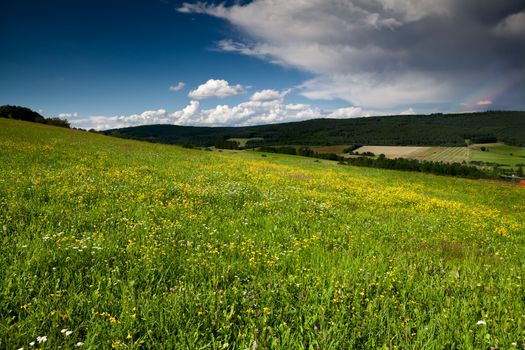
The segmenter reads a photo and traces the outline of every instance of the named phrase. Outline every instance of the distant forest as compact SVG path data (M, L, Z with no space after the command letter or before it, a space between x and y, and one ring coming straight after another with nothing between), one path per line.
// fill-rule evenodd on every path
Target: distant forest
M476 113L389 116L345 119L318 119L289 123L244 127L195 127L168 125L151 125L108 130L103 132L109 135L150 141L151 142L209 147L231 138L263 138L263 140L248 141L246 148L275 145L341 145L348 144L381 145L454 146L465 146L465 140L469 140L473 143L493 142L497 141L518 146L525 146L525 112L497 111Z
M70 126L69 122L65 119L57 118L46 118L34 111L28 108L19 106L4 105L0 107L0 118L5 118L14 119L51 125L69 128Z

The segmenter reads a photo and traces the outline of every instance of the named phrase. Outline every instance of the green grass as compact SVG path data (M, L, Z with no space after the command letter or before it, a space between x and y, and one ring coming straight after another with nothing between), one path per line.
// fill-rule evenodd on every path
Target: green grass
M514 167L520 164L525 164L525 147L518 147L501 144L488 144L486 145L480 144L471 146L471 154L470 161L478 161L490 163L494 163L506 166ZM480 147L485 147L486 151L482 151Z
M352 348L445 349L525 348L525 188L497 183L320 163L308 158L252 152L211 152L112 138L96 134L0 119L0 349L28 348L39 335L48 337L39 347L72 349L80 341L84 348L213 349L348 349Z

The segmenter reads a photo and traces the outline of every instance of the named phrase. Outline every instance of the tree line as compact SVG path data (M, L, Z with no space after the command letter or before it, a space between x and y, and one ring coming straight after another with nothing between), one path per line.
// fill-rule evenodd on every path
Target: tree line
M8 105L0 106L0 117L3 118L13 119L31 122L39 123L61 127L70 128L70 124L67 119L55 118L57 117L50 118L46 118L34 111L30 109L25 107Z
M344 163L350 165L377 168L407 171L411 171L453 176L478 179L483 178L497 178L499 173L497 170L487 171L477 167L461 163L454 162L454 163L431 161L400 158L391 159L382 154L376 158L366 157L360 157L348 158L344 160Z

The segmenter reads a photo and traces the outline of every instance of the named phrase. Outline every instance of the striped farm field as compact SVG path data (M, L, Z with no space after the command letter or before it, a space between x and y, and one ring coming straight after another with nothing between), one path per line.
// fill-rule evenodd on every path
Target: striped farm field
M434 161L447 162L456 162L460 163L469 160L470 150L466 147L428 147L430 148L420 150L412 155L411 158L422 160Z
M363 146L355 151L360 153L371 152L376 155L383 154L388 158L405 158L421 160L447 162L456 162L460 163L469 159L470 150L466 147L430 147L408 146Z

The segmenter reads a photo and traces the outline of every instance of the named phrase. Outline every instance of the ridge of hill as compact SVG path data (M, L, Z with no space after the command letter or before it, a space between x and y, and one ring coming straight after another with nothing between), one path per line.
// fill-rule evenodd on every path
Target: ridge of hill
M160 143L175 144L189 144L206 147L214 145L218 141L232 138L257 139L248 142L246 146L251 147L267 145L330 145L353 144L380 145L463 146L466 139L471 139L474 143L480 141L498 141L513 145L521 146L525 145L525 111L492 111L477 113L386 116L346 119L317 119L287 123L240 127L198 127L157 124L106 130L105 134Z

